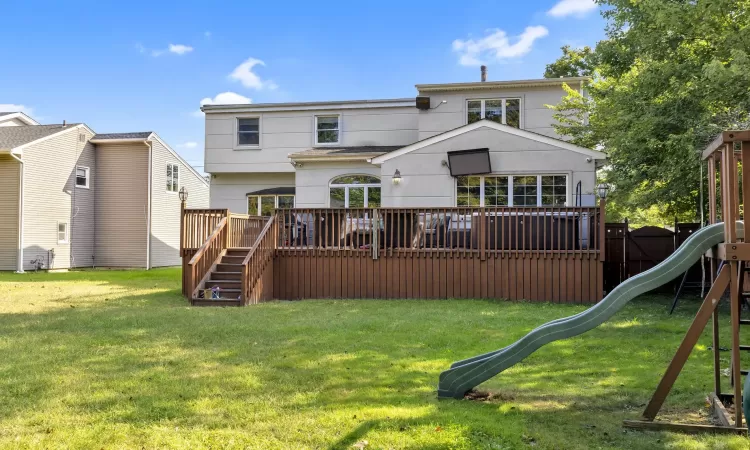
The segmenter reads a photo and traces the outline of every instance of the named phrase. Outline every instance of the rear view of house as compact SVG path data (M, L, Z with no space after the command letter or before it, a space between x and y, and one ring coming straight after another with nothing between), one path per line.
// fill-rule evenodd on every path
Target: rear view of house
M21 112L0 115L0 221L0 270L64 269L86 267L136 267L147 268L180 264L179 250L180 188L188 190L188 204L194 207L208 206L208 182L153 132L109 134L97 134L84 124L41 125Z

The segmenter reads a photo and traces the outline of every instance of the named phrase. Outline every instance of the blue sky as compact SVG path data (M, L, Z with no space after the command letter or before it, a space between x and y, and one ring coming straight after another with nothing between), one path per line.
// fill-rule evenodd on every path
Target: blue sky
M445 2L438 0L427 1L327 2L296 1L260 2L247 0L240 2L86 2L10 2L2 6L5 43L0 49L0 61L6 62L0 72L0 111L24 109L42 123L85 122L97 132L155 131L200 171L203 161L203 118L198 109L202 101L281 102L412 97L417 83L479 81L479 63L487 64L490 80L540 78L546 64L559 57L561 45L593 45L604 36L604 22L592 0L554 0Z

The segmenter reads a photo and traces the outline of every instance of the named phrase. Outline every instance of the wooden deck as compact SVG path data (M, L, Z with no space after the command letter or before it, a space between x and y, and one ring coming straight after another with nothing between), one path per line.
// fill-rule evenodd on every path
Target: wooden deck
M196 301L195 292L211 284L211 274L220 271L228 250L253 242L251 251L239 267L241 280L240 304L249 304L272 299L297 300L319 298L492 298L569 303L595 303L603 297L604 230L599 208L387 208L365 209L282 209L272 218L237 216L223 210L185 210L183 256L184 294Z

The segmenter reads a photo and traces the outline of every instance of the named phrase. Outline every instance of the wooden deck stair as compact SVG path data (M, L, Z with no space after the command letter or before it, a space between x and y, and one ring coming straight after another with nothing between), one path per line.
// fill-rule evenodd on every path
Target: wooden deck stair
M216 270L212 270L209 278L201 289L206 289L218 286L221 291L221 299L193 298L193 306L240 306L243 304L242 293L242 282L241 278L242 263L251 249L247 248L229 248L216 266Z

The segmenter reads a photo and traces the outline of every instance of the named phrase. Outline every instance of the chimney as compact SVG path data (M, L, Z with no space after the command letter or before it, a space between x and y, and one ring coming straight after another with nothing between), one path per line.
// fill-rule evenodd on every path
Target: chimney
M487 67L484 65L482 65L481 68L481 82L486 82L487 80Z
M66 126L66 120L63 120L62 127L65 128Z

